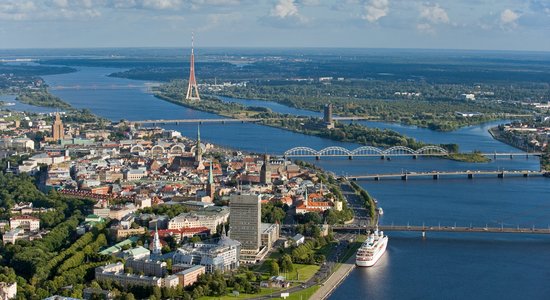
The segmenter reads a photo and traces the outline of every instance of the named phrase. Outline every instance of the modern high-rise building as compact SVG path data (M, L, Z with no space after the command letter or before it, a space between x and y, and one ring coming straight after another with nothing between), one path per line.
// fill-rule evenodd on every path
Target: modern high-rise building
M52 127L52 135L53 141L58 141L64 139L64 129L62 121L58 112L57 111L55 118L55 120Z
M261 244L261 199L259 195L249 194L233 194L230 198L230 237L235 240L239 241L241 244L241 260L244 250L254 252L255 254L259 251Z

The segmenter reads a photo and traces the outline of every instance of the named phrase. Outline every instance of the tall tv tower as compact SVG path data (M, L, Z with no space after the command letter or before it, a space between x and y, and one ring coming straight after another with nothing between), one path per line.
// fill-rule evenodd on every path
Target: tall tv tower
M194 59L194 34L192 34L192 45L191 49L190 66L190 70L188 88L185 100L200 100L199 91L198 92L198 87L195 76Z

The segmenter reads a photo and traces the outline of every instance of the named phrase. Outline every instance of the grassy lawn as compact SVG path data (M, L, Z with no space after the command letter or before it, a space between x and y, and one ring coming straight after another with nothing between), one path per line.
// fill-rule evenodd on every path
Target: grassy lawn
M316 265L294 264L294 269L292 272L286 273L280 273L280 275L284 276L288 279L287 280L304 282L310 279L320 268L320 266Z
M285 299L289 300L306 300L310 298L320 287L319 285L315 285L313 286L295 293L291 293L288 298ZM282 298L273 298L276 299L284 299Z
M228 294L224 296L218 297L213 297L207 296L199 298L201 300L222 300L241 299L245 299L254 298L266 295L268 295L276 291L276 289L262 288L260 293L254 294L250 294L240 293L239 296L234 296L231 289L228 289Z

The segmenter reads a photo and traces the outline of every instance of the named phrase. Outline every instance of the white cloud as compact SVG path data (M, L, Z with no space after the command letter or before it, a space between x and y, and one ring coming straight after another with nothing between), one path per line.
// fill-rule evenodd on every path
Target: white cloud
M294 0L279 0L276 4L271 10L270 15L274 17L283 18L291 17L294 16L298 16L299 14L298 8L294 2Z
M361 18L371 23L377 22L380 18L385 17L389 12L389 0L369 0L369 1L365 6L364 8L365 12L362 16Z
M93 6L102 6L99 4L105 4L100 0L96 1L90 0L61 0L23 1L7 0L0 4L0 20L23 21L28 21L51 20L55 21L62 20L88 20L101 16L101 12Z
M433 5L423 5L420 10L420 17L433 24L446 24L450 23L450 20L446 11L446 10L440 7L438 3Z
M109 0L108 5L111 7L116 8L131 9L129 8L148 9L161 10L176 9L180 8L183 2L182 0ZM86 1L92 1L90 0L83 0Z
M0 20L20 21L28 19L31 13L38 9L32 1L8 1L6 2L0 3Z
M517 20L520 18L520 14L513 11L514 10L508 9L506 9L500 13L500 23L503 28L513 28L517 27Z
M142 6L145 8L158 9L156 10L173 9L179 8L181 4L181 0L143 0Z

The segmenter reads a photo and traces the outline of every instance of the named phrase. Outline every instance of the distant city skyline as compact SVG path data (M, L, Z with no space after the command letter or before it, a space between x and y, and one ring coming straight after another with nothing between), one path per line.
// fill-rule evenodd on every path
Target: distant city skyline
M128 0L0 0L0 48L75 48L98 47L190 47L191 32L196 32L196 47L323 47L368 48L413 48L550 51L550 0L465 0L461 1L445 0L433 1L381 0Z

